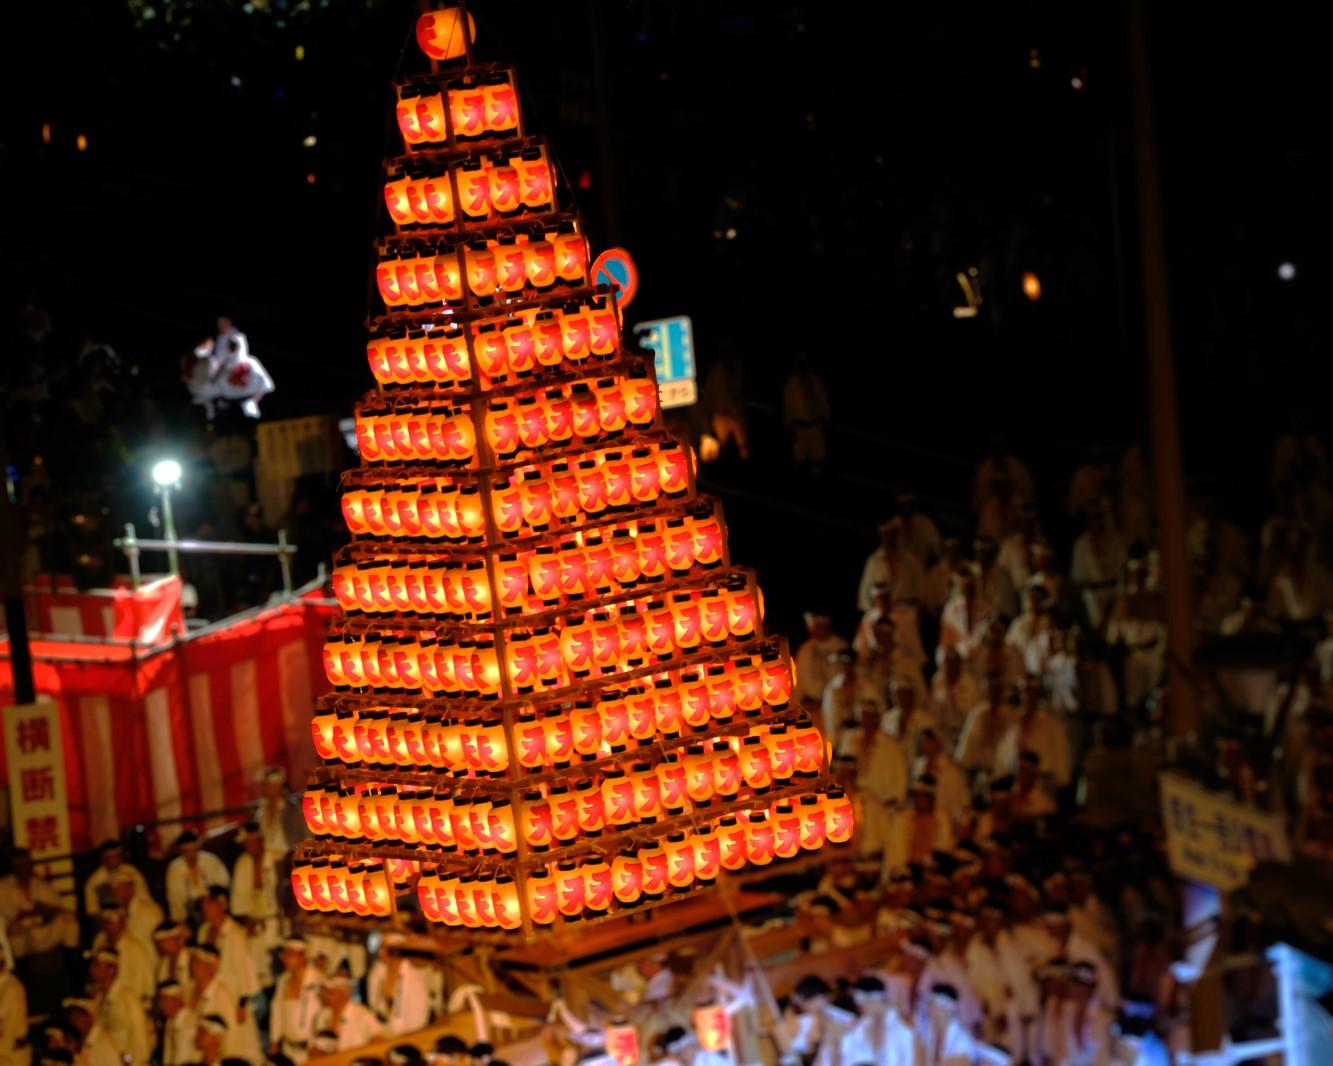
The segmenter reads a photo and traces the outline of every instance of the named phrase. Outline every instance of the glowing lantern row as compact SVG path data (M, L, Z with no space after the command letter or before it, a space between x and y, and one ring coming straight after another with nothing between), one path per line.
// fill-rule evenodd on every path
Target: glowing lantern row
M609 357L620 352L620 323L614 306L607 304L568 310L526 311L511 319L487 319L471 330L471 342L461 329L448 327L399 335L383 335L370 339L366 353L373 375L381 385L437 384L460 385L471 382L474 354L483 389L507 381L510 375L520 380L541 368L552 368L597 357Z
M447 226L458 217L454 200L455 183L463 220L469 222L484 222L492 219L513 217L525 209L531 211L551 208L554 204L553 175L544 147L537 147L503 159L497 163L477 160L425 173L409 173L385 182L384 199L389 216L397 226Z
M491 492L493 519L498 533L509 538L544 532L554 523L573 524L611 509L654 503L662 498L681 498L691 489L692 453L679 443L637 445L629 450L608 450L596 453L584 453L575 460L556 460L543 470L521 470L493 482Z
M547 709L539 716L531 707L519 712L514 727L518 766L531 772L563 768L581 758L608 756L692 731L703 733L717 725L788 708L792 686L790 660L775 650L759 655L738 655L722 661L642 678L603 691L600 699ZM457 722L423 717L414 709L397 707L355 707L327 701L312 718L312 737L317 755L326 762L352 766L427 767L457 775L495 775L507 769L511 759L500 723L478 714ZM762 787L748 776L747 783Z
M554 709L538 717L530 711L520 714L514 726L517 765L532 771L563 768L585 756L601 757L693 731L702 733L716 725L730 723L738 712L743 717L754 717L766 710L781 710L788 706L792 684L789 660L775 657L771 660L742 656L706 667L688 667L674 673L605 690L600 700L570 712Z
M710 513L704 518L683 516L659 522L648 520L576 534L557 547L548 545L502 557L493 565L500 606L506 613L528 612L587 596L601 597L630 591L642 580L651 581L722 563L725 531L719 519ZM484 560L452 561L384 555L339 563L333 571L332 586L339 605L347 613L403 613L480 621L492 618L492 598Z
M492 718L471 715L460 721L425 718L408 708L323 708L312 718L312 734L317 755L327 762L366 766L431 768L460 775L501 776L509 767L509 753L502 722Z
M657 388L651 380L642 378L603 379L548 389L545 394L525 400L496 400L485 414L485 436L496 458L508 459L521 450L621 434L628 426L652 426L657 410ZM375 405L361 407L356 414L356 434L361 457L368 462L439 462L463 465L476 457L476 434L468 408L418 402L410 406L394 407Z
M439 789L386 786L361 786L345 789L334 784L306 789L302 804L307 826L317 836L332 837L358 843L406 845L470 855L514 855L517 845L515 818L508 798L453 796Z
M641 612L632 601L567 619L561 627L506 634L509 679L519 694L563 687L594 674L607 674L643 666L653 657L662 662L707 643L717 645L755 635L761 616L761 597L749 578L736 587L715 587L673 593L670 600L645 601ZM322 653L326 675L334 687L408 690L492 698L499 694L499 666L493 639L487 634L449 644L428 635L373 633L330 635Z
M651 379L627 377L622 379L604 378L595 382L579 382L569 386L548 389L544 395L524 400L495 400L485 415L485 434L494 456L508 458L520 450L567 443L576 438L585 439L622 432L628 426L650 426L657 411L657 387Z
M614 507L656 503L661 497L681 498L690 488L691 455L683 446L674 443L638 445L628 452L619 449L585 453L571 465L570 460L559 460L548 467L521 470L493 481L492 504L498 531L506 537L520 537L546 531L553 521L572 523ZM480 491L476 484L456 484L440 477L406 479L396 485L368 484L347 488L340 502L348 530L359 536L465 541L480 545L487 533Z
M385 865L378 862L347 862L334 857L319 857L296 861L291 874L291 882L297 902L303 909L351 914L361 917L384 917L393 913L393 898Z
M518 97L509 73L492 76L483 84L447 89L448 110L446 115L445 93L404 87L400 90L396 113L399 129L409 150L422 145L448 144L451 132L454 139L473 139L501 134L521 136Z
M559 688L588 677L634 669L656 659L659 663L707 644L718 646L754 635L760 620L760 596L750 581L738 588L711 588L673 593L669 600L646 601L642 609L624 605L614 612L599 608L578 619L567 619L560 628L541 627L530 633L511 633L506 636L506 655L510 682L519 695L539 689Z
M491 615L491 594L484 561L478 558L450 566L446 562L384 558L340 565L334 568L332 583L338 604L346 613L412 613L433 616L485 620Z
M392 786L340 788L336 783L313 786L303 793L303 815L312 834L373 843L391 842L470 854L514 853L517 833L536 851L571 843L581 837L652 824L664 817L707 811L714 800L728 801L789 785L794 778L816 778L825 766L825 746L819 730L807 723L790 728L782 725L673 752L658 765L635 764L628 773L618 766L605 772L599 783L585 778L572 787L554 784L545 795L537 789L522 796L517 821L508 799L451 795L444 787L399 788Z
M796 803L782 801L770 809L723 817L695 831L672 833L638 849L621 851L611 859L566 860L528 873L525 885L528 914L535 925L550 925L561 919L593 917L621 907L658 899L714 881L721 872L793 858L803 850L814 851L828 843L847 843L854 824L851 801L841 790L803 795ZM417 891L423 914L431 921L471 928L512 928L476 908L477 889L490 894L498 885L510 904L506 874L492 879L427 869L418 881Z
M476 437L470 410L441 404L420 405L395 409L379 406L363 407L356 413L355 428L359 454L366 462L403 462L429 460L454 465L468 465L476 456Z
M340 636L331 636L325 643L323 654L326 677L337 687L416 690L440 694L495 698L500 694L500 669L493 637L487 634L444 644L433 638L384 634L358 635L347 633Z
M514 295L528 289L545 290L560 283L571 285L587 283L589 252L586 237L572 231L538 239L522 235L501 240L485 240L414 256L398 256L380 261L376 267L377 289L386 307L393 309L464 303L464 289L474 297L489 298L499 294Z

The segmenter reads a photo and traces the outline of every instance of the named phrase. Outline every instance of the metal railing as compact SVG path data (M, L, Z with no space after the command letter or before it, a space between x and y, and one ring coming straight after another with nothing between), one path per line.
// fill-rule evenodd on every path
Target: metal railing
M244 542L224 542L187 539L142 539L137 537L133 523L125 523L126 536L113 540L113 545L125 553L130 564L132 588L137 591L141 584L140 556L143 551L156 551L220 555L276 556L281 569L284 595L291 596L293 592L291 558L299 548L295 545L288 543L285 528L277 531L278 544L264 544Z

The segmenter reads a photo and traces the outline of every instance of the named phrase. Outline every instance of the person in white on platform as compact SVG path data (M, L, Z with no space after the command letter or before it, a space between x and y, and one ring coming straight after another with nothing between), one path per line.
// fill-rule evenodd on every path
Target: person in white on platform
M148 1063L152 1047L149 1024L138 992L121 978L119 972L119 955L114 949L104 948L91 953L89 969L89 982L90 994L96 1004L95 1015L98 1026L103 1031L118 1054L136 1066Z
M197 1021L194 1015L185 1005L185 991L178 981L162 981L156 988L156 1010L161 1020L157 1059L162 1066L183 1066L194 1061L196 1056L195 1041Z
M244 1023L250 999L261 990L250 953L248 941L243 927L228 914L228 897L226 889L214 886L200 903L204 921L196 931L196 944L215 947L219 957L219 976L236 995L240 1015L236 1021L228 1020L234 1038L238 1023Z
M26 989L10 970L7 960L0 953L0 1066L27 1066L31 1059L31 1052L27 1044L28 1032L28 1013Z
M230 880L226 867L218 857L203 850L197 832L186 830L177 840L178 856L169 863L166 873L166 891L169 916L175 921L184 921L191 916L191 910L212 886L226 887Z
M112 901L124 908L128 932L147 948L152 949L155 932L164 919L163 911L143 887L143 877L131 867L121 866L111 874Z
M237 839L243 849L233 868L230 901L231 912L243 926L255 976L263 989L271 988L273 983L272 953L280 941L280 914L277 893L277 858L268 850L258 822L249 822L238 831Z
M224 1045L225 1056L239 1058L255 1066L262 1060L257 1031L248 1006L239 1001L235 991L219 976L221 957L217 948L209 943L191 948L191 970L193 985L187 1005L196 1018L216 1015L226 1021L227 1029Z
M310 1052L309 1045L314 1033L314 1024L321 1007L320 992L323 976L310 962L307 943L301 938L289 938L283 942L280 952L282 971L277 980L269 1011L269 1058L282 1054L296 1064L304 1063Z
M352 979L346 971L340 971L324 981L321 992L322 1007L315 1024L316 1032L327 1031L337 1034L337 1051L350 1051L380 1039L383 1034L383 1027L370 1009L364 1005L351 1001Z
M118 841L109 838L97 848L99 864L83 886L85 909L90 917L95 916L103 903L108 902L113 898L113 880L118 877L127 877L135 882L136 896L146 899L151 899L147 884L141 872L131 865L125 863L123 848Z
M418 968L402 955L406 940L401 934L390 933L385 936L376 960L369 970L367 981L367 1003L383 1023L386 1037L396 1037L425 1028L430 1022L430 1004L426 985Z
M36 872L31 854L27 849L19 848L12 852L11 873L0 879L0 922L4 923L14 957L18 959L51 951L63 946L71 948L77 946L78 929L71 905L59 895L51 884Z

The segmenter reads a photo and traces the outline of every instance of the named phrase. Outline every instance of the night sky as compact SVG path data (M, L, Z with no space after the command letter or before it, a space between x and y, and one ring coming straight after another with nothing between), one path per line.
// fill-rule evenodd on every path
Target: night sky
M1134 174L1123 4L910 5L476 0L479 58L517 64L528 132L550 136L589 225L594 250L618 242L635 253L644 280L630 319L691 314L702 364L728 352L745 361L752 400L774 406L794 356L808 354L828 380L838 425L833 441L836 477L811 493L784 491L778 421L757 410L752 432L767 451L752 472L725 465L713 473L718 486L747 489L730 502L743 535L737 555L779 567L812 532L841 536L857 569L870 523L896 488L917 489L950 525L962 522L971 471L990 433L1003 429L1045 482L1045 505L1058 511L1070 471L1094 444L1123 445L1142 437L1146 421ZM12 37L0 141L7 209L0 218L6 330L27 298L47 306L67 349L89 331L134 363L168 426L195 418L176 379L178 360L229 310L278 381L265 417L348 411L369 382L362 349L371 243L378 229L380 157L397 152L390 81L422 65L409 33L419 7L405 0L263 3L76 0L30 6ZM1317 33L1281 4L1247 8L1244 19L1169 5L1149 25L1187 471L1245 522L1263 513L1268 444L1300 407L1320 426L1330 378L1315 300L1326 284L1325 123L1310 117L1322 88ZM958 321L956 272L977 268L985 303L977 320ZM1020 289L1024 270L1041 277L1042 300L1030 304ZM785 509L791 497L816 498L818 514Z

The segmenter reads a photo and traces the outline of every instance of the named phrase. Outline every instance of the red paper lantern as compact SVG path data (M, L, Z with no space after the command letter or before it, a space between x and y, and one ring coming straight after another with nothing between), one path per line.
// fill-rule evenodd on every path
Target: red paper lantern
M636 851L618 853L613 859L611 865L612 890L616 898L621 904L630 905L638 902L643 892L644 863Z
M525 886L528 914L533 923L540 925L548 925L555 922L560 912L558 890L554 878L548 870L538 869L528 873Z
M730 1023L728 1014L724 1006L711 1001L695 1008L693 1015L693 1025L697 1041L703 1050L718 1053L728 1051L731 1044Z
M641 1055L638 1032L636 1028L623 1019L617 1019L607 1026L604 1037L604 1049L607 1056L618 1066L637 1066Z

